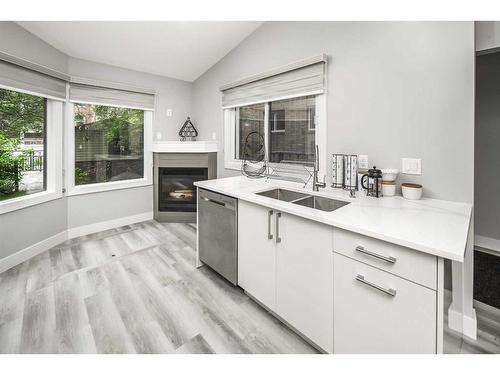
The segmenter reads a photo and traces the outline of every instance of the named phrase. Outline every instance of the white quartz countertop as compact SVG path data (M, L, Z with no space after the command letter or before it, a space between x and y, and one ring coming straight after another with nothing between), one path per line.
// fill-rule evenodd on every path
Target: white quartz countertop
M281 181L261 179L251 179L241 176L196 182L196 186L243 200L351 231L451 260L463 262L472 210L471 204L423 198L417 201L407 200L400 196L376 198L363 196L359 191L355 199L349 198L349 192L339 189L327 188L313 193L311 187L303 188L297 184ZM327 212L254 194L278 187L351 202L351 203L331 212Z

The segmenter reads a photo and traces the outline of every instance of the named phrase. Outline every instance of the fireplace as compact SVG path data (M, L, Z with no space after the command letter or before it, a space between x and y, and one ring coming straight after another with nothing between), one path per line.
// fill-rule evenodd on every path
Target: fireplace
M184 153L154 152L154 217L157 221L164 222L196 222L197 198L196 194L197 192L193 182L216 178L216 161L217 155L215 152L199 153Z
M180 168L160 167L158 171L158 179L159 183L158 190L158 211L163 212L196 212L197 197L196 196L196 188L194 182L208 179L208 168Z

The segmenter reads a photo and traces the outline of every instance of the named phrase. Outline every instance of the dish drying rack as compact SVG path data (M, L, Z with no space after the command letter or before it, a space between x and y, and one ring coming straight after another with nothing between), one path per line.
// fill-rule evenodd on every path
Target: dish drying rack
M288 181L293 182L302 183L305 187L311 179L313 175L314 163L310 162L288 161L282 161L279 163L268 163L268 172L267 179L274 179Z

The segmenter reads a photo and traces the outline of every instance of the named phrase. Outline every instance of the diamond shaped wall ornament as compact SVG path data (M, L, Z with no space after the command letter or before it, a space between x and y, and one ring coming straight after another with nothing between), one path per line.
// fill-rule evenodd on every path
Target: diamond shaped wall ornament
M190 117L187 117L187 119L179 131L180 141L186 141L189 137L189 140L193 141L197 140L195 139L198 135L198 133L196 129L190 119Z

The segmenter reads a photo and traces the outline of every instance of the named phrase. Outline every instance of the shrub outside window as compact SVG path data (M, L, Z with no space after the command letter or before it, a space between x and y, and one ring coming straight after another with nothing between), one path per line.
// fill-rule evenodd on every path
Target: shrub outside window
M47 183L46 172L46 139L47 99L42 97L5 89L0 88L0 202L45 191Z

